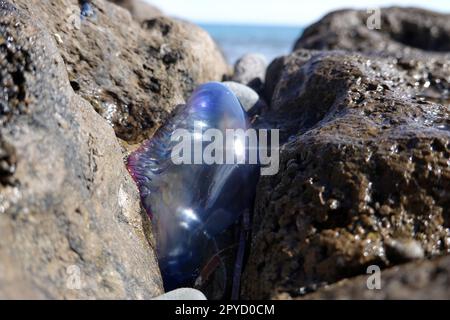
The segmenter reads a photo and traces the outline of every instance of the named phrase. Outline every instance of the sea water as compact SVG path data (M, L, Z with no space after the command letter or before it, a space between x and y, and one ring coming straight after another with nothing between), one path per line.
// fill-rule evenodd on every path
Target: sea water
M299 26L277 26L255 25L213 24L200 24L213 38L218 44L222 50L228 62L233 65L243 54L251 52L263 54L269 63L276 57L290 53L296 41L303 32L303 28Z

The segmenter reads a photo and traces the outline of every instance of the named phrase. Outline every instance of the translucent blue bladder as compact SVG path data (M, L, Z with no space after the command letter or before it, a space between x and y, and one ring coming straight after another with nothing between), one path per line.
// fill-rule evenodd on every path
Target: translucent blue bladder
M193 286L195 281L210 260L231 245L235 239L226 235L227 231L238 221L243 212L251 210L259 171L257 165L241 164L207 164L203 161L199 164L175 164L173 151L181 140L172 140L177 129L184 129L191 134L192 148L188 158L192 160L200 155L194 146L196 139L201 139L202 152L212 141L204 141L195 130L200 126L205 133L208 129L219 129L225 139L227 129L248 129L248 124L246 115L237 98L228 88L219 83L211 82L200 86L195 90L186 105L179 106L168 122L158 130L152 138L144 142L139 149L129 156L127 166L138 186L143 205L152 220L154 233L156 238L157 252L160 267L166 291L185 286ZM248 143L236 143L235 148L224 150L224 162L231 151L236 156L242 152L242 146L248 152Z

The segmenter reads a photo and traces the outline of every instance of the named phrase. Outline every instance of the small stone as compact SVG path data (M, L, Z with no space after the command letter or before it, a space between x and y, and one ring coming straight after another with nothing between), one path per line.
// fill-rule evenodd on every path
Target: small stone
M54 36L58 44L63 44L63 41L61 37L58 33L55 33Z
M257 92L251 88L247 86L237 82L231 81L227 81L222 83L229 88L238 98L242 106L247 113L256 106L260 104L266 104L260 98Z
M204 294L200 291L195 289L189 288L181 288L166 293L162 295L156 297L151 300L207 300L207 299Z
M410 261L424 258L424 250L421 245L417 241L409 239L394 239L386 242L386 253L391 261L392 260L400 262Z
M245 55L239 59L236 63L234 67L234 74L232 80L246 85L252 88L257 92L261 92L264 82L266 70L268 64L266 58L260 54L251 53Z

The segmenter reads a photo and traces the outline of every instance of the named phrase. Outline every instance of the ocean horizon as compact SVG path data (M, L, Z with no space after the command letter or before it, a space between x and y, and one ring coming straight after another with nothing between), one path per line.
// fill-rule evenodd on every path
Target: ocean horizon
M262 25L230 24L218 23L197 23L208 32L217 43L221 49L227 60L230 64L234 64L241 56L247 53L259 53L265 56L269 64L276 57L287 54L291 52L295 42L302 34L304 27L298 26Z

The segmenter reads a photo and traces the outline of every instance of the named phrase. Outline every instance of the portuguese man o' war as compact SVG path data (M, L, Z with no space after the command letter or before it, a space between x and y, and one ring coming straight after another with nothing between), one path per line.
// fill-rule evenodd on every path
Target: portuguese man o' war
M172 136L176 129L184 129L193 133L196 125L201 124L203 129L214 128L224 133L228 129L247 129L249 125L245 112L236 96L225 86L214 81L199 86L193 93L186 105L178 106L170 120L156 132L154 136L142 144L139 149L129 156L127 166L139 189L143 205L152 220L156 241L158 259L165 289L170 290L186 286L193 286L214 256L219 255L236 242L235 238L229 235L229 230L240 221L240 217L246 212L251 212L258 175L258 165L240 164L174 164L172 151L177 143ZM225 153L241 151L225 149ZM208 145L203 140L202 145ZM193 139L198 138L193 134Z

